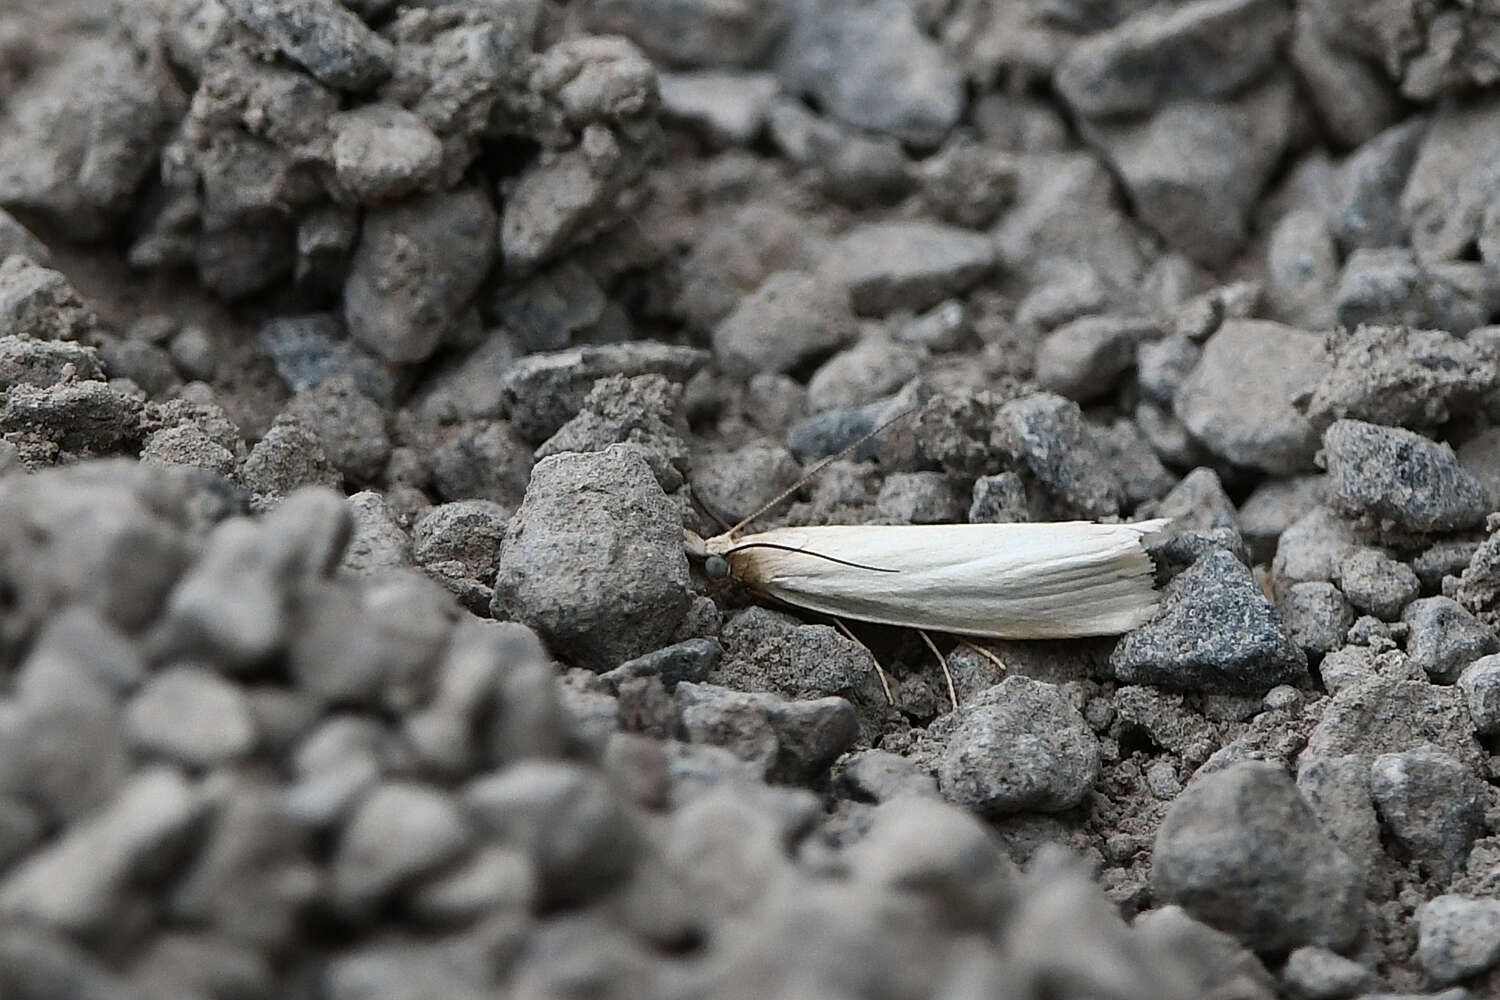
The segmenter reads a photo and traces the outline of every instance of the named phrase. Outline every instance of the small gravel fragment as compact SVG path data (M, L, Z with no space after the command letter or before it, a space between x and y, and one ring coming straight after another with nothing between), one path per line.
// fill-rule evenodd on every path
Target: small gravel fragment
M714 354L723 372L746 375L762 372L786 372L820 355L825 355L857 338L858 327L850 305L849 293L838 283L825 276L795 271L776 271L719 323L713 333Z
M1370 792L1385 826L1427 876L1443 884L1462 868L1475 841L1485 828L1485 784L1461 763L1435 749L1426 747L1404 752L1383 754L1374 759L1371 767Z
M225 6L235 17L285 55L305 68L316 78L329 86L358 92L370 89L390 74L395 56L395 48L342 6L310 0L225 0Z
M1308 656L1320 656L1343 646L1347 632L1354 619L1353 610L1338 589L1328 582L1302 582L1291 586L1277 605L1288 634Z
M124 721L126 732L136 746L191 766L212 767L246 755L256 745L256 731L248 700L240 688L203 668L171 667L154 674L127 707Z
M1494 631L1477 620L1458 603L1447 597L1431 597L1411 602L1401 616L1410 629L1406 647L1413 664L1421 667L1436 683L1451 684L1468 665L1483 656L1500 652L1500 639Z
M1482 525L1488 512L1488 496L1482 484L1460 465L1452 448L1403 429L1379 426L1355 420L1339 420L1329 427L1323 439L1330 503L1350 516L1370 516L1406 531L1421 532L1448 531Z
M1500 900L1477 899L1462 895L1438 895L1420 906L1416 914L1418 937L1416 959L1434 985L1450 984L1490 968L1500 961Z
M1097 738L1077 710L1056 686L1014 675L959 707L954 729L938 765L938 784L944 796L957 804L990 816L1029 811L1054 812L1070 809L1081 801L1099 774L1100 750Z
M1282 982L1298 997L1308 1000L1338 1000L1353 996L1375 982L1375 976L1369 968L1326 948L1317 946L1304 946L1291 952L1281 974Z
M1199 919L1231 934L1255 951L1272 951L1313 944L1339 949L1351 944L1363 925L1363 885L1357 868L1325 834L1288 774L1271 763L1246 761L1197 779L1176 799L1158 831L1152 861L1151 885L1160 898L1178 903Z
M1481 736L1490 736L1500 732L1500 654L1491 654L1478 659L1463 669L1456 682L1459 689L1463 692L1476 733Z
M1280 617L1243 564L1222 549L1211 549L1171 581L1161 596L1162 609L1153 622L1123 636L1111 654L1110 663L1116 679L1125 684L1151 683L1179 689L1259 695L1279 684L1295 684L1306 677L1306 656L1285 632Z
M1159 335L1157 324L1150 320L1110 316L1093 316L1079 319L1054 329L1042 341L1037 351L1035 379L1041 387L1075 400L1086 401L1107 393L1134 362L1138 345Z
M357 912L453 860L470 844L471 832L458 806L439 789L409 782L387 782L376 787L359 803L342 832L332 863L333 890L338 903Z
M994 263L994 249L989 239L978 233L924 221L864 223L844 235L837 252L837 267L849 290L854 310L862 315L883 315L899 310L923 310L967 289L989 273Z
M1015 472L1005 472L991 476L979 476L974 483L968 517L969 523L1016 523L1030 520L1024 483Z
M1400 617L1403 609L1418 597L1421 585L1416 574L1407 564L1397 561L1379 549L1365 547L1357 549L1345 557L1338 567L1338 585L1353 607L1387 621L1393 621Z
M1034 477L1045 487L1064 517L1099 518L1117 514L1124 499L1122 486L1108 469L1092 440L1078 404L1053 394L1040 393L1006 403L997 419L1006 432L1007 450L1018 457Z

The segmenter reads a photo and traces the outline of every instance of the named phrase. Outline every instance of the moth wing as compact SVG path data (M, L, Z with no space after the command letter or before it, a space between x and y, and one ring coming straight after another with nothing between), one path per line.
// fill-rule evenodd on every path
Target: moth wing
M897 526L828 526L777 529L735 540L727 551L737 579L794 605L840 617L968 635L1002 638L1058 638L1118 634L1148 622L1157 609L1151 562L1139 539L1167 522L1114 525L1079 522Z

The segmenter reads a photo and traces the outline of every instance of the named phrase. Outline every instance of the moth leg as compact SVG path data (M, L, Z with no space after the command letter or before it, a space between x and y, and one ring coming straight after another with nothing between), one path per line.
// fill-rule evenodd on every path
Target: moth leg
M835 625L846 637L860 646L870 653L885 695L890 705L895 706L894 699L888 678L878 659L865 643L859 640L842 620L834 616L830 616Z
M962 637L958 637L958 642L988 660L1003 672L1008 673L1008 667L996 653L987 648Z
M945 658L938 649L934 642L925 630L919 628L915 630L937 659L945 678L953 709L957 711L958 703L954 681Z

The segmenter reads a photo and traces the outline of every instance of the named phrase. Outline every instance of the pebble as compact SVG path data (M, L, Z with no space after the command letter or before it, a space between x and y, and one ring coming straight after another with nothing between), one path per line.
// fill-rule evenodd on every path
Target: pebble
M721 369L729 374L750 375L758 372L787 372L816 357L827 354L854 340L859 332L847 289L823 276L799 271L777 271L768 276L757 289L745 297L713 330L713 351Z
M444 157L441 141L416 114L397 106L376 103L364 105L336 114L328 124L333 134L331 151L333 168L338 183L359 203L370 204L395 199L421 189L436 186Z
M771 694L736 691L713 684L679 683L676 693L680 726L689 741L723 746L742 759L756 764L768 780L787 783L809 781L822 774L856 739L859 724L851 703L840 697L790 701Z
M991 817L1027 811L1056 812L1067 810L1081 802L1098 776L1101 754L1098 740L1081 715L1057 686L1014 675L959 706L952 732L938 764L937 776L941 793L954 803Z
M1461 692L1452 686L1442 686L1397 675L1381 675L1350 684L1335 693L1309 737L1304 759L1353 756L1369 761L1381 753L1400 753L1415 746L1430 744L1472 769L1479 769L1481 758Z
M454 860L470 845L473 834L458 805L438 788L412 782L392 781L377 785L360 800L342 829L332 860L332 889L336 903L357 914Z
M599 676L606 685L617 687L626 680L649 677L659 678L669 691L682 681L698 683L706 679L718 664L724 652L717 640L705 638L694 638L668 646L628 661Z
M340 316L327 313L314 313L305 315L280 317L265 323L257 333L257 343L270 356L278 375L292 392L299 393L310 389L335 376L350 375L361 392L383 405L391 405L396 395L396 378L383 361L368 353L349 339ZM180 335L172 341L175 358Z
M1287 590L1278 604L1288 634L1309 657L1320 656L1331 652L1344 644L1345 636L1354 620L1353 610L1338 589L1328 582L1303 582L1294 584Z
M662 646L681 622L689 604L687 560L683 550L680 518L641 457L619 445L600 452L557 454L536 464L522 504L510 523L501 552L493 609L497 616L521 620L571 656L576 663L601 671Z
M1160 899L1180 904L1199 920L1233 935L1253 951L1274 951L1312 944L1339 950L1352 943L1362 927L1364 911L1363 885L1357 868L1323 831L1289 775L1275 764L1245 761L1204 776L1190 784L1173 803L1157 833L1152 860L1151 886Z
M395 59L395 50L391 43L366 27L355 14L343 7L319 3L314 0L226 0L225 6L231 14L280 52L304 68L321 82L339 89L360 92L371 89L391 73Z
M585 13L586 23L597 32L623 34L669 64L689 66L740 66L758 63L786 26L790 5L783 0L759 0L734 10L725 10L701 0L683 4L661 4L643 0L606 0L591 5Z
M751 515L795 483L802 475L802 468L790 452L779 445L754 442L732 452L709 454L695 459L692 474L692 488L695 499L731 525Z
M990 240L980 233L924 221L863 222L841 237L832 264L848 288L854 310L861 315L884 315L898 311L921 311L969 289L993 269L996 254Z
M1108 393L1134 363L1138 345L1159 335L1160 331L1155 322L1137 318L1110 316L1089 316L1059 326L1045 337L1038 348L1035 365L1035 379L1042 388L1079 401L1086 401Z
M412 525L411 550L413 561L478 614L487 610L493 596L492 582L498 569L499 551L509 520L509 512L500 505L488 500L465 500L435 506Z
M1462 334L1485 324L1489 315L1488 305L1463 287L1466 282L1449 280L1460 275L1451 265L1445 270L1425 267L1413 252L1404 248L1395 247L1375 250L1356 250L1345 264L1335 295L1335 313L1340 324L1352 327L1362 324L1407 325Z
M961 522L964 512L962 498L956 491L948 476L939 472L912 472L908 473L893 473L884 480L876 502L877 511L897 523L910 524L939 524Z
M1484 783L1457 760L1432 748L1422 748L1377 756L1371 765L1370 792L1385 827L1427 877L1444 883L1462 869L1474 842L1485 829L1486 792Z
M1187 336L1173 335L1138 343L1136 354L1137 382L1143 392L1159 403L1170 405L1177 392L1200 361L1202 351L1198 344Z
M317 436L328 461L344 475L355 482L366 483L374 482L384 470L393 446L387 431L387 416L381 406L360 391L357 380L352 375L335 375L295 396L283 410L283 414L311 428Z
M475 186L416 197L366 211L344 291L344 318L352 340L390 363L407 365L430 357L473 297L498 255L497 217L488 195Z
M1292 524L1318 506L1323 498L1323 481L1321 476L1300 476L1289 479L1270 479L1257 486L1241 504L1238 511L1239 526L1254 562L1270 564L1275 555L1280 537Z
M1352 516L1368 516L1410 532L1449 531L1482 525L1488 511L1488 497L1483 485L1460 465L1451 447L1400 428L1383 427L1355 420L1342 420L1333 424L1324 435L1324 460L1327 467L1330 503Z
M1448 894L1434 897L1419 907L1416 916L1418 936L1416 958L1432 984L1441 986L1453 983L1489 969L1500 961L1500 901Z
M1312 1000L1338 1000L1354 996L1375 983L1375 977L1370 969L1356 961L1320 946L1305 946L1291 951L1281 973L1281 981L1295 996Z
M881 803L895 799L916 796L936 797L938 793L937 781L907 757L877 749L867 749L854 752L845 760L835 779L850 796L860 800Z
M241 758L254 750L257 740L255 723L246 694L236 685L205 669L182 666L166 668L154 674L127 706L124 718L125 731L133 744L149 753L159 754L184 765L209 768Z
M758 138L764 129L780 87L775 77L769 73L714 70L660 73L659 86L663 116L688 126L718 146L749 146Z
M1466 667L1481 657L1500 652L1500 639L1494 631L1477 620L1458 603L1447 597L1432 597L1415 600L1407 606L1400 619L1409 626L1406 650L1413 664L1422 668L1436 683L1451 684Z
M922 350L882 337L870 337L860 341L830 358L820 366L808 383L807 402L811 411L847 410L877 404L898 391L920 373L923 359Z
M411 539L399 522L396 513L382 494L372 491L363 491L349 495L345 502L351 520L351 536L340 568L358 575L370 575L388 570L407 567L412 564Z
M1355 607L1384 621L1393 621L1401 617L1402 610L1418 597L1421 585L1416 573L1405 563L1397 561L1379 549L1364 547L1355 550L1345 557L1339 565L1337 577L1340 589Z
M1215 455L1234 463L1282 476L1310 470L1318 441L1316 431L1295 404L1299 398L1315 389L1324 367L1321 337L1286 326L1261 320L1226 320L1206 343L1200 361L1177 391L1173 407L1176 415Z
M1476 733L1481 736L1491 736L1500 731L1500 654L1491 654L1479 658L1464 668L1457 678L1457 686L1463 692Z
M1004 472L997 475L977 477L974 482L968 517L969 523L1011 523L1029 521L1030 517L1024 483L1015 472Z
M563 350L569 347L574 338L590 331L603 320L609 305L609 299L592 273L575 261L565 260L528 276L519 282L500 284L490 302L490 310L507 334L513 334L527 352Z
M1346 252L1363 248L1379 248L1399 245L1406 233L1399 203L1403 188L1431 119L1424 116L1413 116L1386 129L1357 148L1344 163L1329 211L1330 223L1335 237Z
M1062 517L1103 518L1119 513L1123 498L1123 487L1111 473L1094 443L1077 403L1051 393L1037 393L1008 403L1002 407L997 421L1005 432L1006 449L1018 458L1045 489Z
M1295 684L1306 677L1306 655L1287 634L1275 607L1267 600L1248 569L1232 555L1220 549L1210 549L1170 582L1161 596L1162 609L1152 622L1123 636L1111 654L1109 664L1121 684L1158 684L1180 690L1260 695L1279 684Z
M1258 958L1233 937L1196 920L1179 905L1164 905L1140 915L1132 926L1135 936L1146 944L1177 955L1193 976L1194 996L1224 995L1251 1000L1269 1000L1276 995L1272 978Z
M1453 414L1467 410L1500 385L1500 372L1476 347L1442 330L1394 326L1366 325L1329 336L1331 363L1305 407L1309 418L1319 427L1338 419L1351 418L1394 427L1431 428L1447 423Z
M487 500L509 509L516 507L522 499L534 462L534 451L512 425L502 420L480 419L459 424L449 429L430 452L419 457L430 463L431 484L438 497L446 501ZM390 467L394 470L398 452L394 451Z
M1304 329L1326 329L1334 324L1334 310L1331 304L1338 276L1338 252L1321 212L1303 209L1288 213L1279 220L1273 230L1267 253L1268 286L1267 297L1273 313L1280 320Z

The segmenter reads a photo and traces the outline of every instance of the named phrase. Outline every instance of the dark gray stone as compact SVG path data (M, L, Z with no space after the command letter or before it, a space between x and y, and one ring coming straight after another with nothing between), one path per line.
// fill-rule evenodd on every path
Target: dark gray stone
M852 747L859 733L859 723L852 704L841 696L807 700L788 700L772 694L735 691L713 684L684 683L677 685L676 696L681 727L689 741L722 746L758 766L767 780L791 783L809 782L826 771L837 757Z
M645 0L604 0L589 4L584 13L585 23L598 33L624 34L650 53L669 64L692 66L738 66L758 63L786 26L789 4L782 0L761 0L730 11L703 0L674 0L668 3L656 3Z
M1201 349L1189 336L1173 335L1156 340L1139 343L1136 354L1137 381L1142 391L1158 402L1170 405L1178 390L1186 380L1201 358Z
M350 340L340 317L329 312L301 316L281 317L269 322L258 331L257 340L276 366L277 374L293 393L305 392L331 378L342 375L351 376L362 393L385 405L392 405L396 395L397 379L385 363L367 352Z
M701 682L715 669L723 654L723 649L716 640L705 638L694 638L668 646L628 661L599 676L605 684L616 688L625 681L633 678L658 677L669 691L679 683L685 681L696 683Z
M683 411L683 387L655 373L631 377L609 376L598 380L585 399L580 412L535 450L537 460L559 453L600 451L613 444L626 444L647 460L663 489L673 493L682 486L688 462L685 440L688 430Z
M438 442L430 455L432 486L441 499L451 501L478 499L488 500L509 509L519 504L526 488L534 461L534 452L510 424L502 420L482 419L462 423L452 428Z
M937 769L940 790L950 801L989 816L1031 811L1056 812L1072 808L1088 793L1098 775L1101 749L1093 732L1059 687L1014 675L960 706Z
M969 523L1007 523L1022 522L1030 520L1024 483L1015 472L1006 472L991 476L979 476L974 483L968 517Z
M1483 525L1490 504L1483 484L1461 466L1451 447L1403 429L1379 426L1355 420L1341 420L1330 426L1324 435L1323 461L1327 468L1330 503L1350 516L1366 516L1397 529L1412 532L1449 531Z
M1059 514L1064 517L1098 518L1118 514L1124 499L1122 486L1112 474L1093 443L1078 405L1057 395L1040 393L1006 403L998 417L1006 447L1045 488Z
M1484 782L1458 761L1429 746L1403 752L1381 754L1371 764L1370 793L1384 825L1426 877L1445 884L1454 874L1463 868L1475 841L1485 829L1486 792Z
M1413 116L1388 128L1359 147L1343 165L1335 199L1329 210L1330 224L1335 237L1346 252L1364 248L1381 248L1401 244L1406 234L1400 208L1400 196L1430 121L1425 116Z
M1111 654L1110 663L1116 679L1125 684L1157 684L1178 689L1258 695L1279 684L1295 684L1306 678L1306 656L1286 633L1276 608L1267 600L1247 568L1227 552L1216 549L1206 552L1190 567L1172 580L1162 595L1162 610L1154 621L1123 636Z
M798 480L804 471L789 451L775 444L752 443L732 452L712 454L695 459L691 481L693 496L708 509L727 522L733 524L755 513Z
M1357 868L1323 831L1289 775L1271 763L1245 761L1195 780L1174 802L1157 833L1152 860L1151 886L1159 898L1179 904L1201 921L1231 934L1254 951L1274 951L1312 944L1340 950L1353 942L1362 927L1364 912L1363 885Z
M1289 635L1308 656L1321 656L1342 646L1349 628L1354 620L1353 610L1338 589L1330 583L1318 582L1303 582L1292 585L1280 600L1278 607Z
M1500 655L1490 654L1476 660L1463 669L1457 680L1457 686L1463 692L1476 733L1482 736L1490 736L1500 732Z
M1407 325L1462 334L1487 322L1491 309L1485 288L1477 296L1467 280L1455 281L1458 277L1469 277L1460 266L1440 270L1424 266L1410 249L1394 247L1356 250L1346 262L1336 292L1335 311L1339 323L1351 328L1361 324Z
M387 416L381 406L361 392L356 378L350 375L336 375L297 395L284 408L283 413L311 428L316 434L329 461L348 478L359 483L374 482L385 469L392 447L386 427Z
M672 637L688 608L688 575L680 515L658 485L644 459L617 445L602 452L557 455L537 463L524 501L509 525L495 584L495 613L527 623L580 665L601 671L659 647Z
M1417 600L1407 606L1401 618L1410 628L1406 645L1408 654L1413 664L1420 667L1437 683L1451 684L1467 666L1481 657L1500 652L1500 639L1493 630L1477 620L1458 603L1449 598L1440 596Z
M364 25L355 14L340 5L312 0L226 0L225 6L235 17L280 52L306 69L318 80L332 87L359 92L370 90L391 73L395 59L395 47Z

